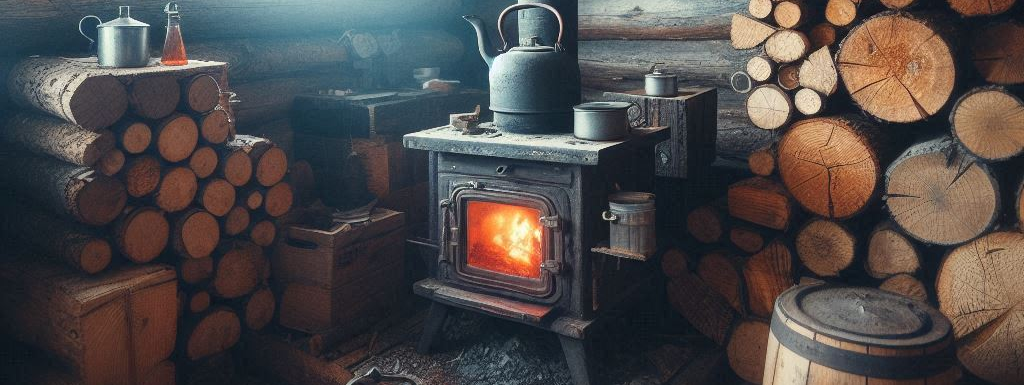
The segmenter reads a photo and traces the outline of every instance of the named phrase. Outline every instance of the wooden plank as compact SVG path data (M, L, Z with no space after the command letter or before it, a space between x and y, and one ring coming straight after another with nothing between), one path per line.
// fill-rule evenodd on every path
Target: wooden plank
M729 35L729 18L732 14L745 10L747 3L740 1L727 2L712 0L581 0L579 6L579 28L580 40L685 40L726 39Z

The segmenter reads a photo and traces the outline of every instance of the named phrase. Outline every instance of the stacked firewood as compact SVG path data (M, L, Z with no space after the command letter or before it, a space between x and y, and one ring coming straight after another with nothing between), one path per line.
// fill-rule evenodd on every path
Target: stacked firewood
M875 286L934 304L952 321L960 362L973 375L1000 385L1023 383L1024 360L1017 352L1024 325L1018 321L1016 305L1024 298L1021 266L1024 237L1020 232L1022 211L1020 154L1024 149L1024 105L1016 85L1024 84L1024 25L1004 14L1015 1L881 1L831 0L824 2L751 0L750 15L733 16L733 46L743 49L763 46L763 55L752 56L745 72L754 83L746 104L753 125L778 133L775 143L750 155L748 165L754 177L732 184L723 200L691 211L687 227L693 245L667 253L663 264L672 305L699 330L727 347L731 365L744 380L760 383L772 304L781 292L804 278L847 284Z
M18 63L9 73L9 98L23 109L0 122L1 160L7 164L0 177L13 194L5 198L0 228L7 241L26 244L37 257L15 267L22 273L4 275L10 285L7 332L67 362L84 383L122 384L151 383L140 366L136 374L117 378L86 375L90 372L116 373L117 360L97 361L98 357L118 357L124 347L95 340L84 340L77 351L40 343L27 332L46 324L45 334L62 335L81 332L74 324L45 321L46 314L16 294L34 282L15 279L26 272L50 279L106 283L145 263L177 273L177 289L129 300L132 313L126 325L143 342L165 347L130 353L146 355L145 362L154 363L175 357L180 369L193 367L232 348L243 330L259 330L271 322L276 300L267 286L270 265L264 252L277 238L276 219L290 211L293 190L285 179L289 164L285 152L266 139L235 134L233 116L223 96L227 83L224 63L194 62L181 68L103 69L78 59L31 58ZM135 319L136 309L179 309L171 314ZM78 290L96 290L92 284L63 283ZM110 328L117 328L125 315L112 315ZM44 256L66 267L55 267L39 258ZM33 273L55 270L68 273Z

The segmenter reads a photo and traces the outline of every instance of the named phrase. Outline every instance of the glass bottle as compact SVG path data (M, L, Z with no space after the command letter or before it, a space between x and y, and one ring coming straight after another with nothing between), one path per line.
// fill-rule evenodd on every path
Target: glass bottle
M177 66L186 65L188 61L184 44L182 38L180 24L181 18L177 3L171 2L165 6L165 13L167 13L167 28L161 63L167 66Z

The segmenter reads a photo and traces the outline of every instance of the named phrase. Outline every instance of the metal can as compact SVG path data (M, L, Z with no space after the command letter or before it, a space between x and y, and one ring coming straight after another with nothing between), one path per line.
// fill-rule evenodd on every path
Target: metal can
M665 65L663 63L655 63L651 68L649 73L645 75L645 94L649 96L664 97L677 97L678 76L672 73L665 72L657 66Z

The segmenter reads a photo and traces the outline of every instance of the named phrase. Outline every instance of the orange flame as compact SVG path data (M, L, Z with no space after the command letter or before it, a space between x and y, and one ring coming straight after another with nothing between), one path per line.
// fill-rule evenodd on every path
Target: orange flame
M543 231L539 220L541 212L533 208L489 202L471 201L467 207L467 235L468 265L503 274L529 278L539 278L542 259Z

